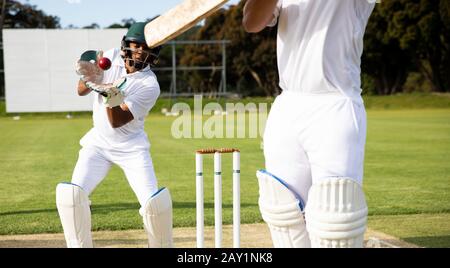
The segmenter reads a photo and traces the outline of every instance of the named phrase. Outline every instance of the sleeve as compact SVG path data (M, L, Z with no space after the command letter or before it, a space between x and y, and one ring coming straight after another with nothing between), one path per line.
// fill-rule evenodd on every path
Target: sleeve
M137 87L136 93L133 94L126 97L124 102L128 107L134 118L139 120L143 120L148 114L155 104L160 94L160 88L157 82L151 83L141 83L141 85Z
M277 24L279 16L281 12L282 2L282 0L278 0L278 2L275 9L273 13L273 17L274 16L272 20L267 26L269 27L273 27Z
M118 53L118 49L116 48L112 48L114 49L110 49L106 51L104 51L103 56L104 57L106 57L112 60L116 58Z
M375 6L375 4L381 2L378 0L354 0L355 2L355 7L357 16L365 21L368 19L373 10Z
M104 71L103 78L101 84L107 84L112 83L114 82L116 78L114 74L114 68L110 68L109 70ZM117 65L117 58L119 51L119 49L112 49L108 50L103 53L103 57L109 58L112 62L112 66L115 65Z

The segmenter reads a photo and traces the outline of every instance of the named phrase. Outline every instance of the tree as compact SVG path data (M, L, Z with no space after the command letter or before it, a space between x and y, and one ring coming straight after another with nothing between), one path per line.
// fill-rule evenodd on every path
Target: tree
M93 23L87 26L84 26L83 29L100 29L100 27L97 23Z
M7 2L6 0L2 0L1 6L0 23L0 29L3 29L4 22L5 18L6 10L6 2Z
M1 13L5 12L4 21L4 28L48 28L46 29L60 28L60 19L56 16L47 15L46 13L40 10L39 11L35 5L23 4L17 1L13 0L6 0L5 5L5 10Z
M133 18L125 18L127 19L122 19L121 24L119 23L115 23L107 27L108 28L128 28L136 22Z
M449 48L450 40L449 34L450 30L449 16L450 10L449 0L393 0L391 1L383 1L377 8L375 15L380 15L378 19L382 21L382 28L385 32L383 39L385 44L394 44L394 51L399 53L398 61L404 63L404 71L409 71L409 63L412 63L414 68L421 72L432 84L434 91L450 91L450 52ZM383 50L386 60L392 60L386 56L392 56L392 51ZM405 52L409 59L404 59Z
M245 95L262 95L271 96L279 93L276 54L276 28L267 29L260 33L256 34L249 34L245 32L242 26L243 7L245 1L241 1L238 5L232 6L228 10L223 9L218 11L212 16L206 19L204 24L193 37L196 40L230 40L231 42L227 47L227 63L228 85ZM181 59L182 65L211 65L222 66L222 49L218 46L193 46L187 46ZM220 81L220 72L212 72L198 71L189 73L185 77L194 88L210 91L218 88Z
M221 29L226 39L231 40L230 51L232 65L230 67L233 80L237 82L236 87L240 89L241 93L253 95L261 95L270 96L277 95L280 91L278 84L279 81L278 74L276 52L276 41L277 27L267 28L261 32L256 34L250 34L246 32L242 26L243 12L245 1L241 1L237 6L230 7L228 11L226 23Z
M186 45L180 59L180 64L187 66L222 66L222 58L221 49L216 45ZM220 82L220 72L215 70L211 71L201 71L197 70L195 71L191 71L183 74L184 78L188 83L190 87L194 89L194 92L208 92L215 91L218 89ZM219 10L216 14L206 19L203 27L197 28L193 35L185 37L190 39L199 40L214 40L223 39L217 37L220 26L224 24L224 10Z
M375 85L374 88L375 92L366 92L367 88L363 88L365 93L381 95L387 95L402 91L402 87L406 80L411 64L411 58L406 51L401 48L397 39L388 34L387 28L389 23L386 18L385 12L384 8L377 5L370 18L367 26L364 41L364 52L362 58L362 66L363 78L367 76L373 80Z

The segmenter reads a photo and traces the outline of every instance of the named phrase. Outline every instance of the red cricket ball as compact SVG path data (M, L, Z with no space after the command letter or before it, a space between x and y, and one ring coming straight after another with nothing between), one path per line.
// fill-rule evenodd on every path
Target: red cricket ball
M111 60L105 57L101 57L103 58L100 58L98 62L98 66L103 70L107 70L110 69L111 65Z

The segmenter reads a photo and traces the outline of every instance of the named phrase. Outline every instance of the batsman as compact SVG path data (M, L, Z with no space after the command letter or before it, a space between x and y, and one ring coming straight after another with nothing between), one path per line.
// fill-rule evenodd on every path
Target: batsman
M147 48L144 32L145 23L136 23L131 26L121 42L121 47L104 52L100 51L86 51L77 63L77 72L80 77L78 85L78 95L85 96L95 93L93 107L93 127L80 141L81 148L77 162L73 172L71 183L60 183L56 189L56 203L68 248L89 248L94 247L91 232L91 214L89 197L105 177L113 165L118 165L123 171L141 206L139 212L143 218L144 227L148 235L149 248L173 247L172 228L172 200L168 188L159 189L150 153L150 143L144 128L144 120L160 95L160 89L157 78L150 68L157 63L160 47ZM97 63L103 57L109 58L112 66L106 71L100 68Z
M264 137L264 151L266 170L257 172L260 189L259 205L262 216L270 229L274 247L362 247L367 223L368 210L362 186L364 155L366 136L366 113L361 94L361 57L363 50L363 38L368 20L374 8L375 0L247 0L244 10L243 27L253 33L278 24L277 53L280 86L283 91L273 104L266 126Z

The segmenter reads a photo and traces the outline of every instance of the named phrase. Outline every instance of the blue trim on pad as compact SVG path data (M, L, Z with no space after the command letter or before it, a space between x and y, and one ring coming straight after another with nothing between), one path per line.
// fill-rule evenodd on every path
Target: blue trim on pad
M81 188L84 192L84 190L81 186L71 183L67 182L63 182L59 184L71 185L74 186Z
M161 192L167 188L164 187L160 189L156 192L156 193L151 196L151 198L155 197L156 196Z
M304 202L300 195L295 191L285 182L281 179L265 170L259 170L259 172L263 173L270 176L279 182L294 194L294 195L299 202L299 206L302 212L303 212L305 207Z

